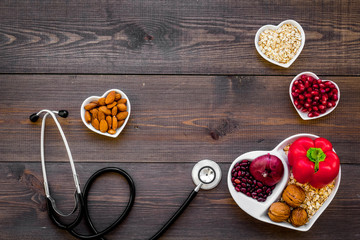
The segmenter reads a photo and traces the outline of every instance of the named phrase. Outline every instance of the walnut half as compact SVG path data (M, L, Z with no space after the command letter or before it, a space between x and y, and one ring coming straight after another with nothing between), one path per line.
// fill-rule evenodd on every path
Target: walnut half
M291 211L289 206L286 204L282 202L274 202L270 207L268 213L268 215L272 221L277 222L281 222L285 221L289 218L290 214Z

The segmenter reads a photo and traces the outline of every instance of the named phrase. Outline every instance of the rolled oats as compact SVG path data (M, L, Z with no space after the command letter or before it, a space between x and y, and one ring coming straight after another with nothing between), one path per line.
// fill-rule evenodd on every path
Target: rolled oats
M271 30L267 29L262 32L259 37L259 42L258 42L260 50L269 58L280 63L287 63L295 56L301 45L301 34L298 28L291 24L284 24L276 30Z

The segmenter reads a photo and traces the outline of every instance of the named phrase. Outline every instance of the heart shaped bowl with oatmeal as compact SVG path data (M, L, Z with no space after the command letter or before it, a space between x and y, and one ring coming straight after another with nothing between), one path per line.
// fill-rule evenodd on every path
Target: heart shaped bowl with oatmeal
M300 24L293 20L286 20L277 25L266 25L261 27L257 32L255 36L255 45L256 49L261 56L268 61L276 65L286 68L290 67L299 56L305 44L305 33Z

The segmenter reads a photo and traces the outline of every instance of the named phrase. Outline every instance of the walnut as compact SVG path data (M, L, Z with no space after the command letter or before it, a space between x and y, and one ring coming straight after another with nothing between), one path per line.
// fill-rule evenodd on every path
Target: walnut
M281 222L285 221L289 218L290 214L291 211L289 206L286 204L282 202L274 202L270 207L268 213L268 215L272 221L277 222Z
M283 200L290 206L295 208L300 206L304 201L306 196L304 190L300 187L294 184L292 184L287 186L282 195Z
M291 224L296 227L302 226L302 225L306 224L308 220L308 216L306 210L300 207L295 209L291 212L290 220Z

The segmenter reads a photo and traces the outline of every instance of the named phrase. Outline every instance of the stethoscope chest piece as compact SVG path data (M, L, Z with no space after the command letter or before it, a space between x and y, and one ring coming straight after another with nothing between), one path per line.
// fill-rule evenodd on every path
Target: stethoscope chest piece
M214 161L205 159L198 162L193 168L191 173L194 184L198 186L200 184L202 184L200 189L209 190L215 188L219 183L221 180L222 174L220 166L215 162Z

